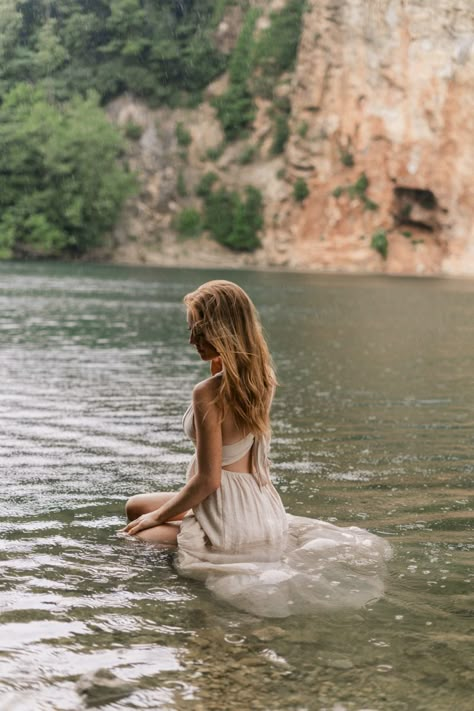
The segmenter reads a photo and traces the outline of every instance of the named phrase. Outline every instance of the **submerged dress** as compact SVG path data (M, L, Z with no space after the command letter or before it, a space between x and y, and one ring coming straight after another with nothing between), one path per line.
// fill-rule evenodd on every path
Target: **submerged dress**
M359 608L383 596L385 561L390 558L391 548L385 540L358 527L339 527L323 521L286 513L279 495L271 481L268 456L269 442L266 437L250 434L237 442L222 447L222 470L220 487L183 518L177 540L178 548L175 558L175 566L182 575L202 580L213 593L242 610L266 617L277 617L328 610ZM226 466L240 459L252 449L252 472L243 473L226 470ZM192 404L182 418L185 434L195 442L194 416ZM196 454L194 454L187 470L187 480L196 473Z

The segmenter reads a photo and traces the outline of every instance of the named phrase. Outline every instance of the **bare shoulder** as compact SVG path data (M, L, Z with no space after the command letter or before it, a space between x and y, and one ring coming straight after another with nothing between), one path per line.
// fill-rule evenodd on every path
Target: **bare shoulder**
M213 402L218 394L219 389L222 379L222 373L219 373L202 381L195 386L193 390L193 403L199 405L208 405Z
M209 432L216 432L219 430L220 414L219 409L215 401L218 391L219 385L221 380L216 375L211 377L197 384L193 390L193 405L195 420L195 424L198 435L205 430Z

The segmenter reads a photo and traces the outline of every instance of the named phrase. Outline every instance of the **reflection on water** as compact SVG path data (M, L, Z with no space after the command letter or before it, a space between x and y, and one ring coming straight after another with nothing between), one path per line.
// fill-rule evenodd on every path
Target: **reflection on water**
M182 482L191 447L181 434L181 418L193 384L207 372L188 346L181 296L216 272L51 265L1 265L0 270L0 417L0 563L0 709L76 709L94 705L109 709L217 709L238 709L419 710L470 709L474 669L471 650L473 628L472 513L473 458L470 434L474 415L474 283L459 281L329 277L270 273L224 273L248 290L259 306L282 382L274 406L273 470L287 510L345 525L360 525L388 538L394 547L385 599L360 612L271 621L240 612L213 597L201 584L177 577L168 553L116 537L126 497L140 491L177 488Z

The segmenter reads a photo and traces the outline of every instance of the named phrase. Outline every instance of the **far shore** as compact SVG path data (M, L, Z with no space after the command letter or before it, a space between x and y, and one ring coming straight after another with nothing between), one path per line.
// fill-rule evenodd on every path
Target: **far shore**
M83 258L88 262L133 267L138 266L156 268L175 268L210 270L254 271L272 273L288 273L356 277L390 277L395 278L434 279L453 280L451 279L474 280L474 273L464 272L455 273L447 272L416 273L412 272L359 269L354 268L344 269L335 267L319 266L308 266L285 264L271 264L262 262L238 260L242 255L233 255L221 261L214 259L206 260L180 255L177 259L163 258L155 253L145 253L141 258L133 259L127 258L123 259L113 255L107 259L90 260L90 258Z
M183 269L209 271L248 271L268 273L280 273L346 277L383 277L424 280L442 280L446 281L457 280L473 281L474 274L466 273L420 273L346 269L326 267L292 265L239 262L234 259L230 262L204 261L195 258L191 259L164 260L156 259L156 252L136 259L121 259L113 255L85 255L79 258L69 259L53 259L49 258L1 260L0 264L6 265L11 264L25 265L41 264L86 265L128 267L133 268L138 267L148 269Z

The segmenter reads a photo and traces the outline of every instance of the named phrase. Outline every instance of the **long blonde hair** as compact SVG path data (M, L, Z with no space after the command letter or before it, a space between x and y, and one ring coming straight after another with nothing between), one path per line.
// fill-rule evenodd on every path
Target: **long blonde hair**
M193 326L214 348L218 352L223 364L223 375L216 402L223 416L229 408L232 413L237 427L243 431L255 434L267 434L270 429L269 411L273 393L277 383L271 358L256 308L244 290L233 282L222 280L214 280L206 283L184 297L184 303L193 322Z

